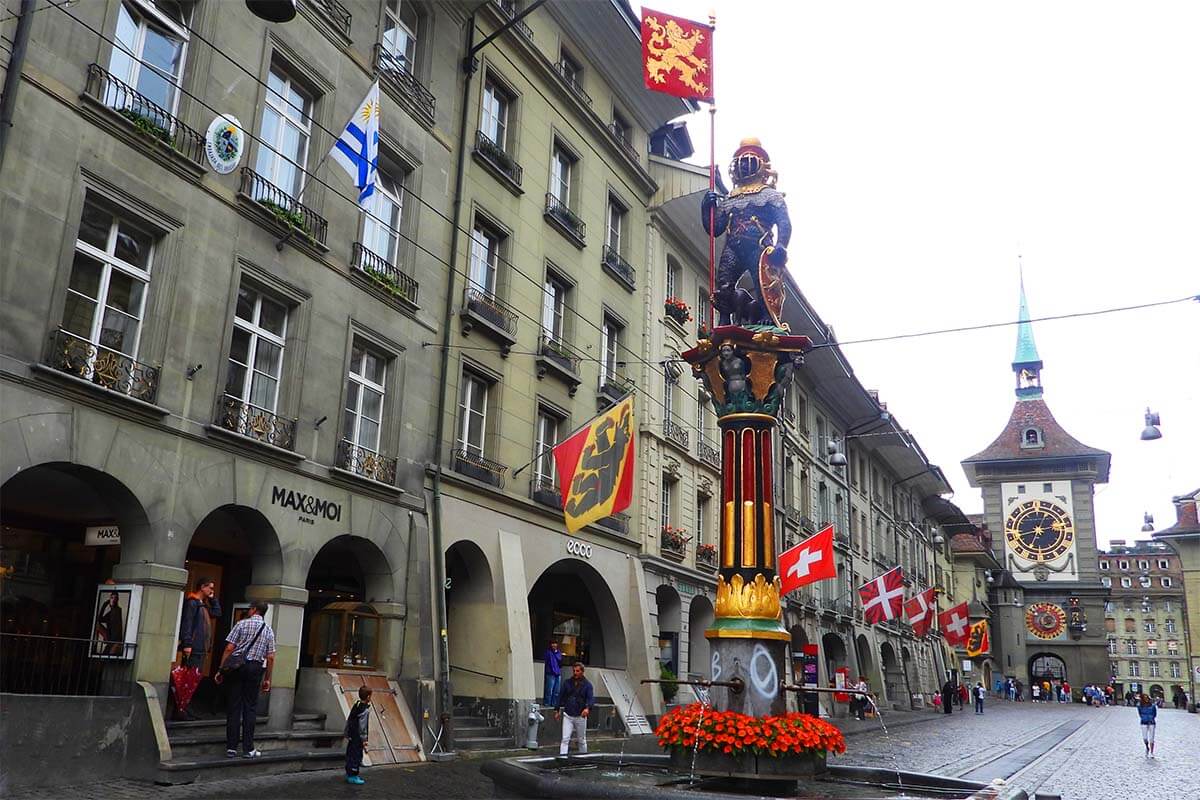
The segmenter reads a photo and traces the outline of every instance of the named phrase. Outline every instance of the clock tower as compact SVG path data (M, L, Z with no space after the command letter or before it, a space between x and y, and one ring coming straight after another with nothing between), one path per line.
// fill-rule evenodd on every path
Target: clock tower
M1066 680L1074 689L1088 683L1107 684L1110 674L1104 627L1104 601L1108 592L1099 584L1094 506L1094 485L1108 482L1110 453L1079 443L1057 422L1044 399L1041 374L1043 363L1037 351L1022 280L1016 353L1011 366L1015 376L1016 401L1004 430L987 448L961 462L971 486L982 489L985 523L990 530L1000 532L992 538L993 554L1022 589L1009 604L992 598L995 611L993 650L997 668L1028 686L1032 682Z

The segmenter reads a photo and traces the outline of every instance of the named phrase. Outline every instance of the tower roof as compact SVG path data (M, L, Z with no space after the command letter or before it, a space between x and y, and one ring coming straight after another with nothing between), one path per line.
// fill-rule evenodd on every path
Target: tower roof
M963 461L963 465L973 485L974 464L983 462L1044 460L1057 458L1092 457L1097 459L1097 482L1107 483L1111 456L1108 452L1085 445L1066 432L1056 420L1042 397L1018 399L1003 431L988 447Z
M1019 314L1019 319L1016 348L1013 362L1012 364L1014 371L1031 367L1040 369L1042 362L1038 353L1034 337L1022 275L1020 283Z

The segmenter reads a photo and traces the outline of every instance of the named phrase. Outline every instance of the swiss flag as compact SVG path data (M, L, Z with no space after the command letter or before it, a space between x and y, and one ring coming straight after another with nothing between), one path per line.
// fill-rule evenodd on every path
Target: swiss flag
M966 643L970 628L967 602L963 602L938 615L938 623L947 642L955 647Z
M910 622L914 636L919 637L925 636L932 624L936 609L935 588L930 588L916 595L904 604L904 610Z
M869 581L858 589L863 605L865 621L872 624L899 618L902 610L904 589L902 569L898 566L880 576Z
M781 596L798 588L817 581L836 577L833 548L833 526L829 525L819 532L780 554L779 559L779 570L782 585Z

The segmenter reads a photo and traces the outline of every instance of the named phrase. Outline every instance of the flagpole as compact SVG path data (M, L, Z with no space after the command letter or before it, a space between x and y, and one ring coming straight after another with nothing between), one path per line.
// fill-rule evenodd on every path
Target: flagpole
M715 292L715 204L709 209L709 276L710 304L708 326L710 330L716 327L717 314ZM713 86L714 101L710 103L709 113L710 117L710 150L709 191L714 192L716 188L715 135L715 86ZM715 30L715 13L709 13L710 37ZM715 54L715 40L712 41L713 52L710 61L714 60Z

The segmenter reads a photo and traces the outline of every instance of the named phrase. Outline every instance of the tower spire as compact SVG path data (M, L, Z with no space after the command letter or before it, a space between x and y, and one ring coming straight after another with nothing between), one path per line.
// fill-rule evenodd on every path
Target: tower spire
M1016 386L1017 397L1022 399L1042 397L1040 372L1043 365L1036 348L1023 279L1023 268L1020 255L1018 256L1020 281L1019 312L1016 349L1012 366L1017 379Z

